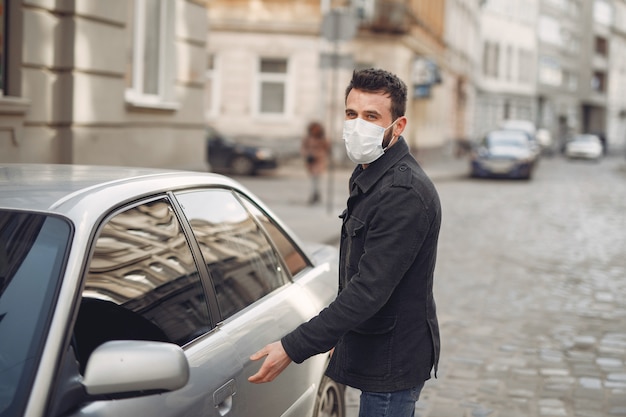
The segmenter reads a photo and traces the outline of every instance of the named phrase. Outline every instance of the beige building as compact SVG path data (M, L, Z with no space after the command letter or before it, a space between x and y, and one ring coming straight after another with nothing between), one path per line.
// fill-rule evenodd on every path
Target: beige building
M208 45L210 67L206 100L207 121L229 136L276 146L282 153L295 153L308 121L320 120L325 124L334 144L335 154L340 159L345 153L341 139L345 88L354 69L372 66L386 69L399 75L409 86L408 123L405 136L414 151L444 147L454 138L466 136L471 129L473 86L472 41L477 40L478 0L451 0L447 1L407 0L208 0L209 30ZM451 15L456 19L471 18L464 34L446 31L445 19ZM330 15L339 15L336 27ZM455 50L448 50L446 45L451 40Z
M4 24L2 28L2 95L0 99L0 162L32 162L150 166L161 167L204 166L204 136L205 124L203 106L205 81L207 25L205 0L121 0L91 1L3 0L1 4Z
M452 139L469 136L473 129L474 79L478 0L114 0L100 1L0 0L6 23L2 28L0 119L0 162L33 162L205 168L205 127L208 123L228 135L244 140L261 142L291 156L296 153L306 126L311 120L322 120L333 140L336 158L346 155L340 135L343 121L344 90L354 68L369 66L382 67L398 74L409 85L408 124L405 136L414 151L446 148ZM334 42L332 14L340 16L339 40Z
M447 72L451 78L449 95L452 101L450 114L452 118L448 123L452 129L451 137L455 139L470 140L476 136L476 126L475 113L477 97L477 85L480 80L481 20L481 0L446 0L445 36L447 48L446 54Z

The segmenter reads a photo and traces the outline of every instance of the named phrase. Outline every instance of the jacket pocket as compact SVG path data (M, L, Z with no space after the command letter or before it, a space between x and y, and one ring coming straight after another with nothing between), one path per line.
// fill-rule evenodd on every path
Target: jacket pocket
M372 379L382 379L386 378L390 375L391 371L393 348L393 331L396 325L396 318L391 316L376 316L367 320L359 326L353 331L347 333L344 338L346 345L346 372L356 376Z
M342 237L347 241L346 266L350 275L358 271L358 264L364 248L365 223L357 217L351 216L344 220L344 234Z

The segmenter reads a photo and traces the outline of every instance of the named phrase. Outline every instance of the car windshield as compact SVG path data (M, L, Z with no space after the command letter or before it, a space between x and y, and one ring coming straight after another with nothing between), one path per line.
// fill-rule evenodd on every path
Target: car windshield
M497 132L493 132L489 134L486 139L486 143L489 147L500 146L522 147L523 148L528 146L528 137L524 133L516 131L499 131Z
M51 317L50 311L54 304L54 295L59 286L66 250L71 233L71 226L62 219L41 214L14 211L0 210L0 416L8 416L21 415L29 391Z

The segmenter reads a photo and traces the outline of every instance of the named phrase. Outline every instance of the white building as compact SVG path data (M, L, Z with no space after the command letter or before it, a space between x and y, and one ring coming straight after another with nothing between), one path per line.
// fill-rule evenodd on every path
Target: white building
M618 149L623 152L626 148L626 0L614 0L612 10L612 20L609 50L610 50L608 81L607 129L607 133L608 151Z
M537 123L536 94L537 30L538 0L488 0L483 6L480 25L481 31L481 67L478 85L478 95L475 116L476 131L479 135L497 126L500 121L507 119L526 119Z

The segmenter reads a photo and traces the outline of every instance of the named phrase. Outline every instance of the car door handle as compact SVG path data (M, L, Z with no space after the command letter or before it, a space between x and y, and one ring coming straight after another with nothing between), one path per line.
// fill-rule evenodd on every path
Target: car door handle
M213 395L214 404L218 411L221 416L225 416L232 408L233 397L236 393L236 382L232 379L226 383L216 390Z

